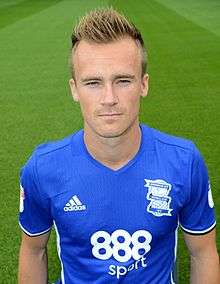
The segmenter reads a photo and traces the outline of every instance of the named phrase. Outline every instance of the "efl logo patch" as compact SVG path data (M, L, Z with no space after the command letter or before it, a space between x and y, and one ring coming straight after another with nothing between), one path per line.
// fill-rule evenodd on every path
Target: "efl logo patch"
M151 180L145 179L145 184L144 186L148 188L146 199L150 201L147 207L147 211L157 217L166 216L171 216L171 211L174 210L170 208L170 204L172 199L169 195L170 192L172 187L171 184L168 183L163 180L158 179L156 180Z
M24 190L21 184L20 187L20 206L19 210L21 214L24 210L24 203L25 195Z
M211 188L210 182L209 180L209 184L208 197L208 203L210 208L213 208L214 206L214 201L213 200Z

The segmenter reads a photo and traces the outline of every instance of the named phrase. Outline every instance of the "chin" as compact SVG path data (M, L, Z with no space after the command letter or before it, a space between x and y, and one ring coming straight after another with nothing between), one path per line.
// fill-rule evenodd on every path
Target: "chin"
M115 138L120 137L127 133L132 127L135 123L135 119L134 121L121 122L120 124L117 120L115 123L108 124L106 123L101 123L93 124L90 122L89 124L88 121L85 125L85 129L86 129L90 132L96 133L97 136L105 138Z
M99 137L100 136L104 138L116 138L121 136L123 134L121 133L99 133Z
M102 129L102 130L100 129L97 131L96 132L98 135L104 138L116 138L122 136L125 132L126 134L126 132L128 128L122 128L118 129Z

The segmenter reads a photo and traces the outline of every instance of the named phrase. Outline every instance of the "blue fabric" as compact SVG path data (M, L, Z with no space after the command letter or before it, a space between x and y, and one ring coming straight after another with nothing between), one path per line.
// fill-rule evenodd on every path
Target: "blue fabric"
M34 235L40 234L50 229L54 222L57 233L62 270L60 284L85 284L92 283L99 284L108 283L167 284L172 283L171 274L175 260L175 235L179 220L184 229L196 234L207 232L212 229L215 223L214 211L208 200L209 181L206 167L200 154L192 142L165 134L141 124L142 137L140 149L134 158L126 165L115 171L103 165L92 157L87 150L84 143L82 130L60 141L44 144L38 147L21 171L21 183L25 191L24 211L20 213L20 223L22 228L27 234Z

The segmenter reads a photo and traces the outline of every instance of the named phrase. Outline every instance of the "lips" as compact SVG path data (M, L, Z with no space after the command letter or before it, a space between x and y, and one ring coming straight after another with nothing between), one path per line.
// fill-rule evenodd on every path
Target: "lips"
M120 113L106 113L102 114L99 114L99 116L103 116L108 117L119 116L123 114Z

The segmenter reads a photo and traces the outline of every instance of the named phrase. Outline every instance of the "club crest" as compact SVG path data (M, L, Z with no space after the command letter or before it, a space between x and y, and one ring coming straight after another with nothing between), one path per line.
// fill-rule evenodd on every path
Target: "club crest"
M168 183L163 180L158 179L156 180L151 180L145 179L145 184L144 186L148 188L148 193L147 191L146 199L150 201L147 207L147 211L157 217L166 216L171 216L171 211L174 210L170 208L170 204L172 199L169 195L170 192L172 187L171 184Z

